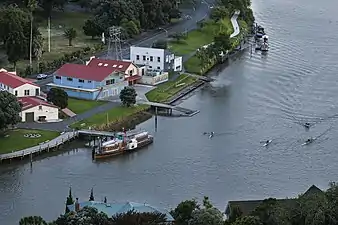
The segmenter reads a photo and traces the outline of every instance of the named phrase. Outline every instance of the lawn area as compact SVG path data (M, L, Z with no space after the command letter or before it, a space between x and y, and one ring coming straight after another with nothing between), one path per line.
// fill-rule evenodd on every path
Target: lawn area
M140 105L131 107L127 107L120 105L122 106L115 107L106 112L100 113L86 119L76 122L69 127L74 128L88 127L90 126L106 124L107 122L107 117L108 119L108 123L110 123L121 120L123 118L131 115L149 108L149 106L147 105ZM82 124L86 124L82 126L81 127Z
M189 73L200 74L201 76L201 62L199 58L195 55L191 57L185 62L184 63L184 67Z
M68 101L68 107L66 107L75 113L78 114L80 114L89 110L96 107L106 103L105 101L100 101L86 100L71 98L69 98Z
M60 133L58 132L49 131L37 130L16 129L14 130L10 130L7 132L2 136L0 136L0 154L9 153L13 151L23 150L23 149L35 146L44 141L53 139L60 135ZM24 134L32 134L34 133L41 134L41 138L28 138L24 137Z
M185 74L181 74L175 81L170 81L163 83L159 85L154 89L147 93L146 96L147 97L149 101L156 102L164 102L174 95L176 94L183 89L193 83L197 80L195 77L189 76Z
M82 26L83 27L86 20L92 17L91 13L77 12L71 12L53 11L51 19L51 52L48 52L48 21L37 12L35 16L35 20L38 21L39 26L39 30L43 37L44 44L43 47L44 52L40 61L45 61L50 62L54 60L62 57L66 53L70 53L82 49L87 46L90 47L101 42L99 39L93 40L89 37L84 35ZM73 46L68 46L68 40L64 36L64 30L67 28L74 28L77 32L77 36L72 42ZM20 71L24 71L27 65L29 65L29 60L21 60L17 62L17 67ZM7 64L5 68L13 69L11 64ZM37 63L38 62L34 61L32 66L36 67Z
M182 40L178 41L174 40L169 43L169 48L175 53L179 55L184 55L193 52L199 48L205 45L212 43L215 36L217 34L220 32L232 33L233 29L231 24L230 19L227 18L222 20L218 22L211 21L213 20L206 21L201 29L194 30L188 33L186 38Z

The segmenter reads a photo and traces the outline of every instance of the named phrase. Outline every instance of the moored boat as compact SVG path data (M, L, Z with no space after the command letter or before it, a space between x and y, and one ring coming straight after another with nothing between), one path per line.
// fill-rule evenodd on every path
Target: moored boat
M149 132L144 131L144 132L137 133L133 135L127 136L124 132L124 134L121 138L121 134L109 141L107 141L101 144L96 150L94 156L95 159L99 159L106 158L122 154L129 153L135 151L152 143L153 143L153 136L148 133Z

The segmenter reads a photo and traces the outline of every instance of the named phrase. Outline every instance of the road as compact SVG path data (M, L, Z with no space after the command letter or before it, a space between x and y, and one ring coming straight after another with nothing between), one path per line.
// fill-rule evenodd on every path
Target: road
M192 9L186 12L187 15L190 12L191 19L186 19L178 24L166 29L161 29L159 32L146 34L143 39L135 41L130 41L129 43L125 43L125 47L122 49L123 53L123 58L128 59L130 58L130 46L133 45L148 47L150 47L155 41L167 38L171 34L173 34L177 32L181 32L190 31L197 28L197 22L198 22L206 18L209 14L211 10L211 6L214 4L215 0L210 0L206 1L202 1L200 5L199 3L195 9L195 10ZM50 74L47 79L39 80L35 82L43 89L45 85L52 82L52 77ZM96 57L103 58L114 58L114 53L107 57L107 51L104 51L96 55Z

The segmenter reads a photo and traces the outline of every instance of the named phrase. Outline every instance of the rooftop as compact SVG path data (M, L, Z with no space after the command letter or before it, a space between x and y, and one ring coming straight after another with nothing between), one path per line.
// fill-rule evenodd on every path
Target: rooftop
M108 68L112 68L114 72L115 71L118 71L125 72L128 68L132 62L128 61L110 60L106 59L93 58L88 64L87 66L91 67Z
M64 76L68 77L81 79L86 80L91 80L100 82L102 81L116 70L112 68L106 67L92 67L81 64L65 64L54 73L60 76Z
M58 107L47 102L43 100L38 98L39 97L19 97L18 100L22 105L22 110L26 110L37 106L42 105L51 107L58 108Z
M166 214L167 221L174 221L174 219L167 210L159 209L155 207L148 204L142 204L133 202L119 203L106 203L94 201L88 201L86 202L80 202L80 208L86 207L91 207L95 208L100 212L102 212L108 215L108 216L112 216L118 214L126 213L129 211L133 210L136 212L143 213L150 212L154 212ZM74 211L75 207L75 204L68 206L69 210Z
M263 203L264 200L245 200L241 201L229 201L225 212L228 216L229 215L232 208L237 207L240 209L244 216L248 215L256 209L259 205ZM314 194L323 193L323 191L314 185L312 185L302 196ZM291 199L285 198L287 199L276 199L276 201L282 204L286 204L288 205L293 204L295 203L295 199L289 198Z
M0 72L0 83L2 83L12 88L16 88L25 84L30 84L38 87L38 86L30 81L27 80L12 73L4 71Z

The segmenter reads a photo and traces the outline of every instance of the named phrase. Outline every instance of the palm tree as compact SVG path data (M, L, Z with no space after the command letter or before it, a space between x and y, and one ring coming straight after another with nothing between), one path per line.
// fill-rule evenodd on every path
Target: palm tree
M64 31L64 36L68 39L69 43L69 46L72 46L72 40L76 38L77 34L76 30L73 28L69 28Z
M30 67L32 67L32 54L33 38L33 19L34 19L33 15L33 11L36 9L37 5L37 1L35 0L28 0L27 5L28 10L29 8L31 18L29 19L31 19L30 28L30 38L29 55L30 63Z

